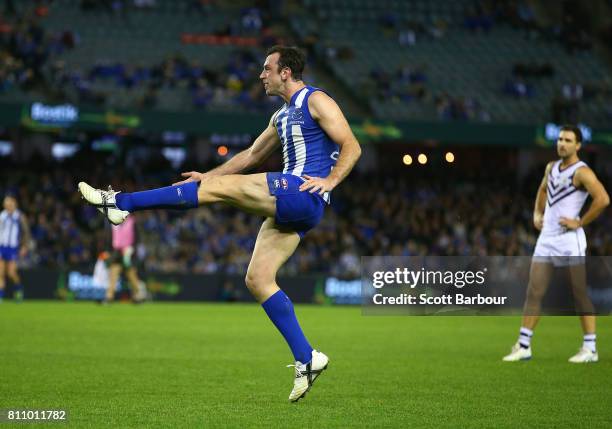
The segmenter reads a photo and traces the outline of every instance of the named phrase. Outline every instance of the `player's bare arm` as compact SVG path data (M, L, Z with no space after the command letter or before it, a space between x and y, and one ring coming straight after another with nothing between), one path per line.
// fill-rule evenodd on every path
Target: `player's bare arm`
M250 170L258 166L269 157L280 144L278 135L273 123L274 115L270 121L267 127L255 140L251 147L240 152L223 164L205 173L191 171L180 174L188 179L172 184L177 185L189 182L201 181L209 177L232 174L242 173Z
M537 192L534 209L533 216L533 222L536 229L541 230L543 226L543 217L546 205L548 176L554 163L555 162L549 162L546 167L544 175Z
M359 158L361 154L361 148L340 108L334 100L326 94L320 91L316 91L308 100L308 107L314 120L318 123L325 132L340 148L340 153L336 165L328 177L324 178L312 177L304 174L306 180L300 188L301 191L309 190L310 193L318 192L319 194L323 194L332 190L348 175Z
M592 199L592 203L587 211L581 219L572 219L561 217L559 223L569 229L573 230L589 224L597 218L610 203L610 198L604 187L590 168L586 167L582 167L577 169L573 179L573 183L576 188L583 187L588 192Z

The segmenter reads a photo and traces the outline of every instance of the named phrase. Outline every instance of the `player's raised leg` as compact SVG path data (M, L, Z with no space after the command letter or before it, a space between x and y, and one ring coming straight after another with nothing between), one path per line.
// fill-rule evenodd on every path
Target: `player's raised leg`
M268 218L263 224L259 232L253 254L247 271L246 280L247 287L266 312L268 316L286 340L295 358L295 376L293 389L288 398L292 401L296 401L303 397L311 387L315 380L327 366L329 360L326 355L313 349L307 340L296 318L293 305L289 298L279 287L276 282L276 277L278 270L293 253L300 241L300 235L293 231L279 229L272 218Z
M223 202L255 215L269 217L274 217L276 213L276 198L270 194L266 172L257 174L245 175L234 174L210 177L201 182L198 191L198 204L206 204L218 202Z
M509 362L528 360L532 358L531 345L531 340L536 326L540 318L541 304L543 298L549 285L552 274L552 264L548 263L534 262L531 263L530 278L527 290L527 294L519 336L517 341L512 348L510 353L503 358L504 361Z
M116 225L122 223L129 213L142 210L153 209L188 209L197 207L201 204L217 202L224 202L248 212L263 216L273 217L275 213L275 197L270 195L265 173L247 175L238 175L234 174L210 177L200 182L192 182L144 191L131 193L118 192L110 189L106 191L94 188L83 181L78 184L79 191L86 200L106 215L110 222Z

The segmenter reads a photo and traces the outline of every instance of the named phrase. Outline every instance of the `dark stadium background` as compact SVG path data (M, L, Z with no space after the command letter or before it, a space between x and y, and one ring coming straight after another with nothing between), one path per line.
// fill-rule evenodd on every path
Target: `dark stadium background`
M6 0L0 4L0 195L14 192L30 223L33 239L21 264L26 300L37 298L71 300L100 298L90 279L97 256L110 247L110 228L100 213L82 203L75 186L80 181L128 192L172 184L182 171L210 169L251 144L281 102L266 98L258 78L266 49L275 44L299 45L309 53L305 82L325 88L339 102L364 150L356 170L332 193L332 203L320 225L308 234L281 272L280 283L297 303L359 303L360 256L374 255L531 255L538 234L531 223L534 200L546 163L556 158L554 143L560 124L579 123L587 137L580 154L610 192L612 187L612 0L573 1L531 0L238 0ZM157 211L136 213L139 245L135 254L153 300L250 301L243 279L261 220L220 205L187 212ZM612 218L609 210L586 229L590 255L612 255ZM276 155L260 171L279 170L281 158ZM509 345L516 326L507 322ZM432 332L423 325L416 330L427 336ZM428 157L425 165L418 162L420 153Z

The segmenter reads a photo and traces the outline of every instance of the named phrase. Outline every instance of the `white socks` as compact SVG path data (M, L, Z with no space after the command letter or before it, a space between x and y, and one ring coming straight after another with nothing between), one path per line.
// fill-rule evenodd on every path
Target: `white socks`
M521 327L518 341L521 347L526 349L530 347L531 339L533 335L533 331L527 328L523 327Z
M592 334L585 334L583 338L583 345L582 347L591 351L594 353L596 352L596 334L594 333Z

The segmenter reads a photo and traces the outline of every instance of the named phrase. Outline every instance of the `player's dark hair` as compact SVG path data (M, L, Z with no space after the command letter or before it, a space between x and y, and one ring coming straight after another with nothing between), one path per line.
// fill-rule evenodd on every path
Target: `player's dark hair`
M582 139L583 139L582 133L579 127L575 125L568 124L561 126L560 131L574 132L575 137L578 144L582 143Z
M305 65L306 58L304 53L298 48L293 46L289 47L279 45L275 45L267 51L266 55L270 55L275 53L279 53L278 66L279 64L279 71L286 67L290 69L292 73L292 77L296 80L302 80L302 75Z

